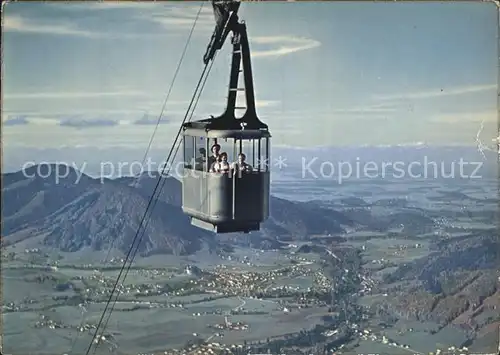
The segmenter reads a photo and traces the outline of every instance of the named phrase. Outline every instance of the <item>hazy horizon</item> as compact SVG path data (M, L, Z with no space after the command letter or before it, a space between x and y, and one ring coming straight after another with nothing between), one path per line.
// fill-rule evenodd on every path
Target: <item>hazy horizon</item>
M247 22L253 59L253 69L259 117L270 126L273 147L413 145L476 146L480 143L493 150L497 130L498 22L493 3L359 3L297 2L245 3L240 8L241 18ZM47 150L57 150L59 156L67 155L69 149L79 156L90 156L96 152L116 151L118 159L140 160L146 149L168 88L200 5L196 3L24 3L7 3L4 13L4 42L3 131L4 159L22 164L27 158L45 160ZM202 57L215 25L211 7L205 3L153 143L153 148L168 151L203 67ZM229 40L218 57L193 119L200 119L222 112L225 102L231 48Z

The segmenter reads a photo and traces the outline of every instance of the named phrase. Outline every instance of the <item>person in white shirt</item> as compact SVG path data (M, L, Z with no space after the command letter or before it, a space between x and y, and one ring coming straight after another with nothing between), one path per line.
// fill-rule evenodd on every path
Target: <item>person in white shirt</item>
M222 152L218 157L217 162L216 162L212 165L211 170L212 172L225 173L229 172L230 168L230 166L228 162L228 157L226 152Z
M245 162L246 158L245 154L241 153L238 156L238 161L233 163L232 165L232 169L234 169L234 171L239 173L240 172L247 173L252 171L253 170L251 166L247 163Z

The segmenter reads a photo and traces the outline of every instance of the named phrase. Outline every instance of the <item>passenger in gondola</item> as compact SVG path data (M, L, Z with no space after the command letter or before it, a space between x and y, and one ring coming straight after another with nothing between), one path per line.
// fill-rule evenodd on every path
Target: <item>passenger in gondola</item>
M199 151L199 156L196 158L195 163L195 169L198 170L203 171L207 168L205 168L206 164L206 149L204 148L200 148Z
M232 169L234 169L235 173L247 173L252 171L252 166L247 163L246 162L246 156L243 152L238 155L238 160L232 164Z
M230 170L230 165L228 162L228 157L226 152L222 152L218 157L218 162L214 163L211 169L212 172L224 173L228 173Z
M220 156L219 155L216 159L216 161L212 163L211 164L209 168L209 172L217 172L219 164L221 160ZM213 157L209 157L209 159L211 158Z
M219 144L215 143L211 148L212 155L208 158L208 166L211 167L212 167L212 165L218 162L218 159L220 151L221 148Z
M230 171L230 165L228 161L228 156L226 152L220 153L221 161L219 164L219 172L226 173Z

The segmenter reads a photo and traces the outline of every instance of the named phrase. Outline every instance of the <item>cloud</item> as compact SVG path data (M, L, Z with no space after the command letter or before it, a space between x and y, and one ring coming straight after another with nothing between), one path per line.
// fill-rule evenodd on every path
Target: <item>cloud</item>
M488 84L486 85L474 85L468 86L447 88L431 89L427 91L415 92L404 93L385 95L375 95L372 97L376 100L403 100L422 99L439 97L450 96L454 96L487 91L491 91L499 89L497 84Z
M200 11L196 25L196 29L201 28L212 31L215 27L215 21L212 7L209 5L204 7L200 10L200 6L175 6L167 8L167 11L154 14L143 15L143 18L163 26L168 29L191 28L199 11ZM249 37L252 44L273 46L277 44L282 45L278 47L260 50L252 50L252 58L268 58L277 57L301 51L318 47L322 44L319 41L303 37L289 36L265 36L261 37ZM205 36L211 33L204 33Z
M65 21L60 21L59 19L51 18L49 23L43 23L38 20L28 19L18 15L5 15L2 29L6 32L11 32L47 35L65 36L69 36L93 39L118 39L141 38L150 37L155 38L163 36L169 36L173 34L169 33L128 33L118 29L116 32L106 32L80 28L76 26L73 22Z
M177 28L192 27L197 16L198 12L200 12L198 19L196 23L196 27L208 25L213 29L215 26L215 21L211 4L208 2L203 3L201 11L199 6L193 6L179 5L175 3L159 3L149 2L145 3L137 2L95 2L71 4L63 7L59 4L52 4L65 10L92 11L114 12L118 10L131 10L130 18L151 22L161 25L170 29Z
M371 119L374 116L383 116L385 119L389 114L400 111L405 106L395 103L380 103L382 104L364 105L360 104L349 107L331 108L326 108L319 111L321 115L325 115L325 119L332 119L332 114L338 114L343 120L344 115L348 118L361 116L365 118L368 113ZM299 125L303 117L310 115L310 111L298 110L287 110L286 112L273 109L274 113L288 120L295 119Z
M54 117L41 115L26 115L27 122L28 120L30 125L30 126L37 125L53 125L51 126L58 125L60 122L60 117L68 117L67 115L65 116Z
M214 28L215 28L215 20L211 4L205 4L200 11L200 6L176 6L176 5L166 8L164 12L160 12L156 11L151 19L167 25L173 24L174 25L189 25L190 28L193 25L196 18L198 18L196 25L202 24L207 24Z
M195 6L183 4L179 6L179 3L169 2L164 3L156 2L124 2L92 2L60 5L62 4L49 4L60 10L67 11L98 11L112 14L119 10L128 11L127 16L128 20L137 20L157 24L162 26L171 30L182 28L191 28L199 11L200 12L196 24L196 28L208 26L213 29L215 25L215 21L211 4L207 1L203 2L203 7L200 11L200 5Z
M130 123L131 124L137 121L142 121L136 124L144 123L145 118L137 119L142 113L152 111L151 120L157 121L160 110L145 107L141 109L137 108L127 108L112 110L114 109L97 109L99 108L90 109L84 108L80 109L76 108L68 110L47 109L47 111L27 110L3 110L4 116L17 117L25 117L30 124L35 125L60 125L60 121L67 122L70 118L79 119L83 119L92 121L97 117L108 120L119 121L121 125ZM186 111L172 110L167 110L163 113L168 115L168 119L163 117L161 123L169 123L171 117L183 117Z
M53 6L63 10L94 11L107 11L114 12L117 10L141 10L142 13L155 13L159 11L159 9L165 10L177 15L192 16L193 18L200 9L200 5L187 5L186 2L179 6L179 2L161 2L147 1L143 2L139 1L112 1L100 2L92 1L72 2L63 4L55 2L48 3L46 6ZM213 14L211 2L205 1L201 12L203 14Z
M38 19L29 19L19 15L5 15L3 30L7 32L12 32L38 34L47 34L63 36L74 36L93 39L118 39L150 37L155 38L164 36L179 35L175 30L192 28L197 16L196 29L203 29L198 33L208 37L215 26L215 21L211 5L204 5L201 11L199 6L172 5L159 7L147 4L121 2L105 3L74 4L56 5L59 9L102 10L131 9L131 14L126 16L129 22L135 20L142 24L146 23L159 25L169 31L157 31L133 33L128 33L122 29L118 29L113 32L105 32L86 27L78 27L74 21L62 21L58 18L53 17L42 22ZM250 37L252 44L273 46L280 45L275 48L252 50L252 58L272 58L318 47L322 44L319 41L302 37L288 36L266 36L264 37ZM134 32L139 28L144 28L144 25L134 28Z
M226 107L227 98L217 97L219 98L206 98L204 102L199 105L196 111L200 113L208 110L209 111L213 109L213 107ZM282 101L270 100L255 100L256 108L262 108L275 107L279 105ZM243 92L237 97L236 104L237 107L246 107L246 103Z
M27 118L26 116L21 116L13 117L9 116L7 120L3 122L3 125L6 126L11 126L26 125L30 123Z
M263 37L254 37L250 38L251 43L268 45L283 44L277 48L272 48L265 50L254 50L251 52L252 58L274 57L278 57L297 52L315 48L321 46L321 42L312 39L292 36L267 36Z
M63 118L71 116L82 116L89 115L96 116L119 115L135 115L139 114L145 110L143 109L107 109L89 108L85 108L81 109L77 108L66 110L61 110L57 109L47 109L42 112L35 110L3 110L3 113L8 113L18 115L27 116L31 121L31 117L34 116L40 118Z
M279 101L271 100L255 100L255 104L256 108L264 108L273 107L278 105L282 102ZM246 101L242 98L238 98L236 102L236 106L243 107L241 106L246 106ZM220 106L223 102L225 106L226 102L223 100L219 101L221 102L213 102L211 103L215 106Z
M379 114L395 112L397 111L397 107L376 107L369 106L365 107L356 107L348 108L332 109L328 111L330 112L343 114L341 113L350 114L363 114L370 113Z
M137 125L156 125L158 122L158 116L156 116L145 114L142 118L135 121L133 123ZM160 124L170 123L169 122L170 120L164 117L162 117L159 123Z
M192 28L194 23L194 19L181 17L173 17L166 15L156 15L149 19L153 22L163 26L169 29L176 28ZM214 21L205 21L201 19L197 20L195 28L206 27L215 28Z
M103 37L103 33L94 32L77 28L72 24L68 23L50 24L45 24L28 21L24 18L18 15L4 15L3 31L8 32L18 32L38 34L48 34L69 36L77 36L91 38Z
M269 107L278 105L279 103L280 105L280 101L270 100L256 100L255 103L257 108Z
M15 100L38 99L83 99L88 98L113 97L113 96L120 97L128 97L132 96L139 97L147 97L151 95L143 91L118 91L96 92L66 92L62 91L60 92L47 92L25 93L20 93L4 94L4 100Z
M84 2L66 3L63 5L55 3L49 3L50 6L55 6L59 8L63 8L66 10L84 10L95 11L106 10L129 9L136 9L145 10L149 9L153 6L158 6L158 3L151 2L129 1L98 2L92 2Z
M120 122L116 120L106 119L92 119L94 120L86 119L77 119L64 119L59 122L60 126L77 128L79 129L91 127L111 127L116 126L120 124Z
M486 110L482 111L470 112L448 113L440 114L431 116L429 120L436 123L475 123L488 122L496 124L499 114L497 110Z

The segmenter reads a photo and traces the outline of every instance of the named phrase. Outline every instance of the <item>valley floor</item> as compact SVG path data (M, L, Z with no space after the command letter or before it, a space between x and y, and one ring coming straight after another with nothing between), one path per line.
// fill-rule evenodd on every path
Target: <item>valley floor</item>
M262 251L250 249L238 249L230 255L212 255L203 252L191 257L157 256L140 259L130 271L104 333L105 340L97 347L97 353L161 353L174 349L188 349L194 344L214 344L213 349L224 344L223 348L261 347L294 337L319 325L330 324L321 341L327 342L339 335L340 323L325 322L326 317L335 315L327 299L319 297L310 291L327 294L331 280L318 253L294 253L298 246L280 251ZM119 271L120 259L112 259L103 265L104 254L92 253L92 259L85 252L66 254L52 250L30 249L21 243L8 249L4 256L12 252L10 261L4 261L2 269L3 293L4 353L49 354L84 353L92 340L98 322ZM352 334L338 351L364 353L368 351L387 354L424 354L440 348L444 353L453 346L458 350L467 344L471 351L494 351L498 330L494 322L485 322L471 346L468 333L455 322L443 328L431 320L423 322L400 320L392 324L382 325L385 321L371 312L371 307L393 297L382 282L384 274L402 263L428 254L428 246L424 241L416 248L413 241L377 239L373 238L369 243L352 241L349 245L362 249L363 266L356 302L363 307L364 319L350 325ZM475 318L497 317L498 313L485 312L476 313ZM49 255L51 260L60 259L54 266L43 265ZM497 293L484 300L483 304L494 303ZM76 264L78 258L91 261L84 264Z
M374 188L372 184L347 184L330 193L331 199L314 202L325 208L331 208L373 227L349 230L343 236L347 242L332 242L331 236L310 236L307 242L279 240L286 245L280 250L260 250L237 246L233 252L210 253L205 250L187 257L160 255L137 259L124 282L119 283L120 295L103 333L95 354L162 354L166 353L229 354L241 355L251 353L321 354L328 353L426 354L440 350L442 354L496 353L499 341L500 315L499 269L495 253L500 245L493 215L497 207L491 196L492 187L485 188L469 183L463 186L444 186L440 182L406 184L401 183ZM122 263L123 255L114 249L110 254L88 250L66 253L44 246L35 236L9 246L2 251L3 327L3 354L83 354L90 344ZM327 196L326 188L316 184L318 195ZM307 252L302 248L305 244L311 246Z

